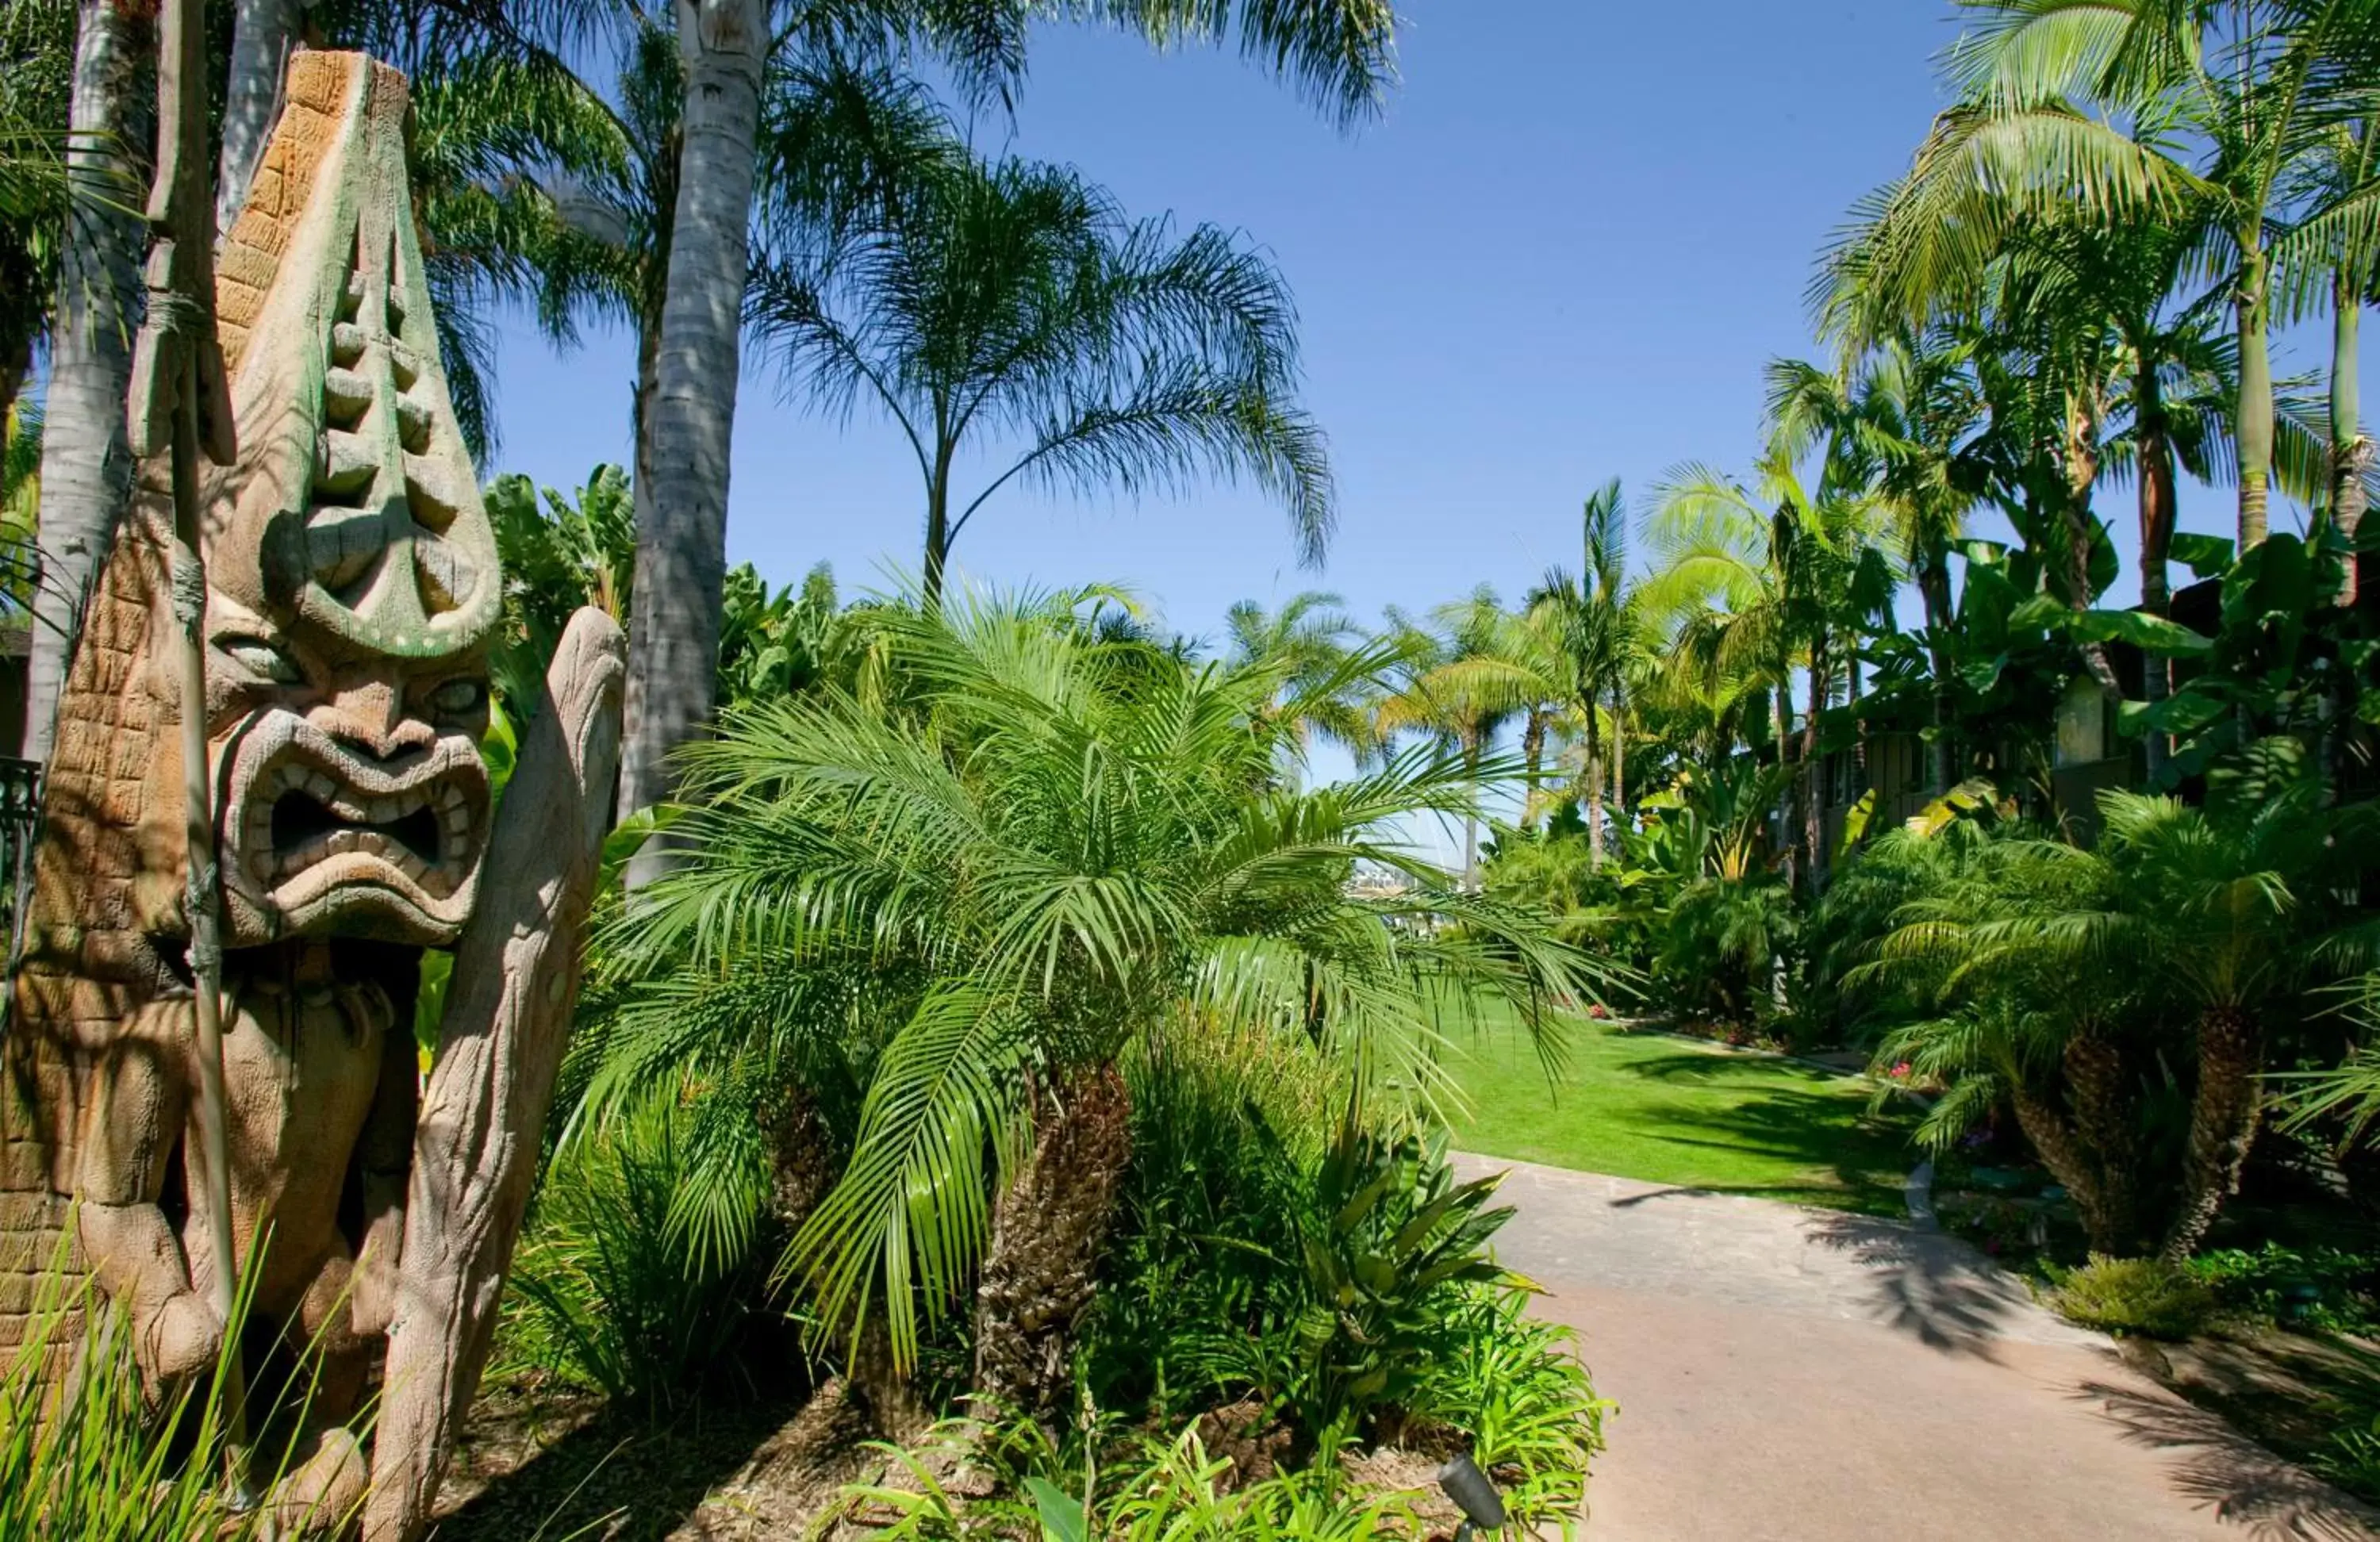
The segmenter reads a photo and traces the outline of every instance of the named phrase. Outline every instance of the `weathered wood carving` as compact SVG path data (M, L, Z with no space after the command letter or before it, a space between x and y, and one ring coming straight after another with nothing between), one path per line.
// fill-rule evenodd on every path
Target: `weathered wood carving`
M255 1260L247 1347L254 1385L295 1366L320 1377L311 1453L276 1498L323 1513L357 1513L368 1468L390 1475L370 1520L376 1537L417 1533L477 1374L526 1194L568 1013L614 768L625 648L616 626L590 610L569 631L499 819L479 746L490 711L485 651L501 600L494 541L446 392L404 173L405 79L357 54L301 53L290 63L284 115L218 262L217 302L238 454L205 482L206 705L222 873L229 1174L235 1253ZM171 488L152 464L96 592L63 695L22 966L0 1060L0 1347L22 1342L40 1272L59 1256L128 1311L143 1370L162 1379L200 1372L217 1350L200 1144L191 1135L191 1022L177 693L161 655L172 625ZM457 950L441 1044L425 1090L411 1025L421 950ZM373 1456L347 1427L387 1361Z

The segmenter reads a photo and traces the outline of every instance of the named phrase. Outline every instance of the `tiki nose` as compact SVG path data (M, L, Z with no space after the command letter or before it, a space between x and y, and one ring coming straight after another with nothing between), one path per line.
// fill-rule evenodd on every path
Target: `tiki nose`
M435 733L426 722L406 714L403 690L395 682L370 680L348 686L310 715L325 733L374 759L390 759L434 743Z

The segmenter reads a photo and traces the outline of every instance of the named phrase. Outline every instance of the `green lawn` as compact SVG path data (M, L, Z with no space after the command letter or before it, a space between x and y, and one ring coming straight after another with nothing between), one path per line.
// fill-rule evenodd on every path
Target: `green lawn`
M1887 1215L1902 1213L1901 1179L1917 1159L1907 1139L1912 1121L1903 1115L1867 1116L1868 1082L1771 1057L1732 1053L1665 1034L1627 1032L1593 1020L1574 1020L1563 1035L1566 1063L1553 1081L1517 1026L1496 1025L1475 1038L1457 1029L1449 1063L1472 1105L1454 1128L1459 1147L1490 1155L1654 1182Z

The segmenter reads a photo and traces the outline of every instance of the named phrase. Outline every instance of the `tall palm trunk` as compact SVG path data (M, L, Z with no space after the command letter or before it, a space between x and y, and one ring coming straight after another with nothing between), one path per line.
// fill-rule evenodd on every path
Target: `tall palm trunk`
M1585 739L1585 760L1582 775L1586 807L1586 823L1591 870L1600 868L1605 852L1600 732L1595 704L1591 699L1586 703Z
M2070 608L2079 614L2089 608L2094 598L2090 561L2095 527L2092 508L2092 496L2100 467L2098 432L2102 413L2095 384L2070 395L2061 457L2067 483L2060 508L2064 526ZM2079 649L2085 669L2103 692L2119 697L2122 691L2103 642L2085 642Z
M1476 724L1465 725L1462 733L1462 751L1466 778L1472 795L1465 811L1463 885L1464 892L1477 892L1479 889L1478 836L1478 802L1481 791L1479 772L1483 750L1482 735Z
M2241 553L2263 542L2267 534L2267 508L2274 435L2275 403L2269 356L2268 261L2261 244L2261 229L2252 225L2240 234L2239 243L2242 253L2240 281L2234 297L2239 360L2235 427L2238 454L2238 546Z
M232 44L225 101L217 184L215 222L218 237L226 235L246 200L252 177L275 120L288 53L297 40L298 0L235 0Z
M2353 552L2368 501L2364 480L2373 463L2374 442L2361 431L2359 351L2362 295L2351 274L2343 269L2334 276L2334 344L2331 362L2330 420L2332 444L2331 519L2349 547L2336 600L2340 608L2354 605L2360 591L2359 559Z
M1806 869L1804 881L1807 892L1815 897L1820 888L1823 843L1823 828L1819 796L1818 728L1820 715L1824 709L1831 666L1824 631L1814 638L1809 672L1806 720L1803 724L1800 748L1801 771L1801 795Z
M1093 1297L1098 1257L1112 1220L1115 1198L1131 1155L1130 1099L1123 1075L1111 1064L1071 1074L1035 1099L1038 1126L1030 1154L995 1201L990 1241L977 1297L975 1391L989 1408L1042 1417L1061 1411L1069 1385L1069 1351L1075 1328Z
M2241 1171L2260 1122L2263 1026L2252 1013L2228 1006L2211 1009L2201 1018L2197 1032L2197 1084L2193 1095L2183 1176L2182 1202L2161 1251L2166 1257L2178 1262L2187 1258L2204 1236L2226 1197L2237 1192Z
M2177 523L2176 465L2161 387L2153 358L2143 348L2136 366L2133 394L2139 458L2138 510L2141 565L2141 609L2160 618L2170 612L2168 555ZM2143 660L2143 697L2152 707L2170 695L2170 660L2150 653ZM2146 770L2152 780L2160 774L2169 755L2167 735L2154 730L2144 737Z
M1623 832L1633 827L1630 822L1625 794L1625 725L1621 704L1615 699L1612 713L1611 773L1611 807L1615 822Z
M1771 701L1778 762L1780 767L1791 766L1796 758L1791 724L1791 666L1789 662L1779 665ZM1798 886L1801 880L1800 841L1791 833L1793 822L1790 815L1779 810L1786 833L1784 841L1784 879L1789 889Z
M141 141L142 105L135 85L148 31L133 9L110 0L80 0L72 86L68 167L77 200L59 257L59 287L50 338L50 373L42 453L38 545L42 578L33 603L24 747L26 759L45 761L51 747L56 705L87 593L129 496L133 470L127 435L126 407L138 302L144 191L130 150Z
M680 165L650 415L650 519L638 531L620 798L623 813L665 801L672 790L671 754L704 731L712 711L722 606L732 435L740 365L741 309L748 273L748 237L764 63L770 41L766 0L676 0L677 35L686 75ZM630 883L640 885L665 868L669 856L650 843L631 866Z
M1531 707L1525 715L1522 741L1524 767L1524 798L1520 823L1523 832L1534 832L1536 827L1547 723L1545 714L1539 708Z
M953 455L955 447L945 435L938 447L928 495L928 513L923 554L922 596L928 610L938 609L944 585L949 548L952 537L949 517L949 490Z
M1931 674L1935 738L1931 749L1931 794L1946 793L1953 783L1956 756L1953 740L1952 665L1948 639L1953 618L1946 552L1937 548L1923 552L1917 566L1918 586L1927 629L1927 649Z

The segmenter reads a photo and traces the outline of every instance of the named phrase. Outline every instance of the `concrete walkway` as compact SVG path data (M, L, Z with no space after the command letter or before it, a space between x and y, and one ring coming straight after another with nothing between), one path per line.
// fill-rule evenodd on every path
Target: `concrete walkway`
M1590 1486L1592 1542L1974 1542L1994 1538L2157 1542L2380 1538L2380 1518L2122 1366L2107 1339L2074 1329L2034 1304L2025 1286L1955 1239L1897 1223L1516 1163L1463 1158L1467 1172L1512 1169L1501 1196L1520 1211L1499 1239L1503 1261L1546 1287L1542 1314L1577 1328L1599 1391L1621 1405Z

